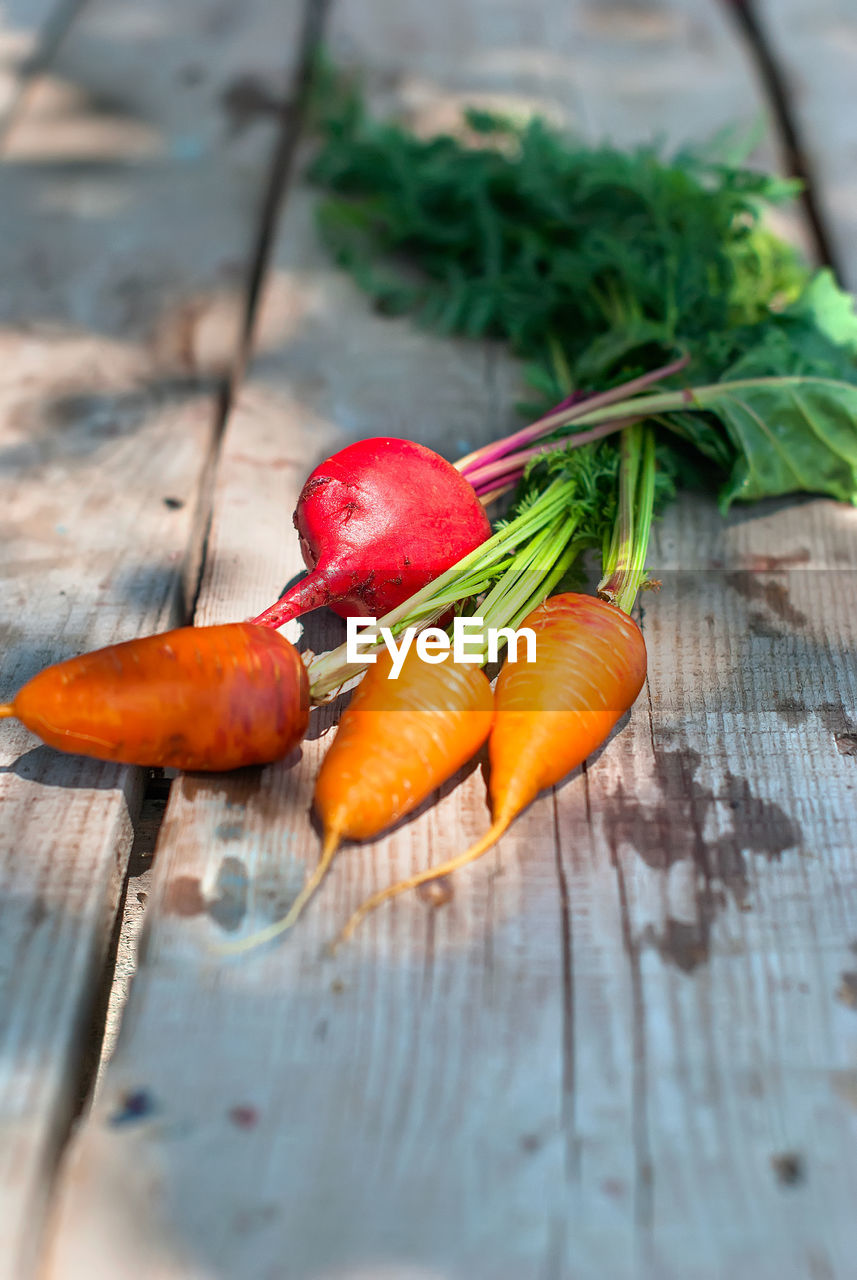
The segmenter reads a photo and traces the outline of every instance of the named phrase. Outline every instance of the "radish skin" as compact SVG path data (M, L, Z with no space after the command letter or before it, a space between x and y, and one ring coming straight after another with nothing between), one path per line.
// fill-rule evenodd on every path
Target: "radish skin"
M430 449L412 441L383 437L360 441L338 452L314 470L301 491L294 519L308 573L253 621L259 626L278 628L294 617L327 604L342 616L383 616L492 536L490 522L471 484L448 462Z

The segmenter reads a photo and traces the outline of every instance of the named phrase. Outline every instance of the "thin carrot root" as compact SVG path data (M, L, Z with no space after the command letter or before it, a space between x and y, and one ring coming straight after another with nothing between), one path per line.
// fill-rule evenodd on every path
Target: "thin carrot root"
M452 664L428 665L411 649L397 681L387 681L390 659L388 654L368 670L343 715L316 782L315 805L323 824L324 840L320 861L286 916L249 937L216 948L220 954L239 954L276 938L294 925L325 875L342 839L357 840L371 838L415 808L474 754L486 740L494 714L491 687L480 668Z
M13 704L0 704L0 718L5 718L14 717L15 715Z
M348 940L366 917L385 902L407 891L449 875L479 858L492 847L509 826L513 815L495 821L485 835L465 852L441 864L401 880L369 897L356 909L340 932L328 946L328 952L332 955L338 947Z
M318 888L330 867L340 842L339 832L332 831L327 833L321 856L315 869L307 880L285 916L245 938L228 943L219 944L214 950L221 955L229 955L240 954L265 944L280 936L293 927L302 914L305 907Z
M491 767L489 790L494 821L485 836L464 853L447 862L403 880L369 897L353 914L330 947L331 951L351 936L368 913L400 893L451 873L484 854L537 795L578 766L606 737L637 696L645 679L646 663L645 645L638 627L619 608L588 596L569 593L549 598L520 623L533 628L539 636L536 663L507 662L497 680L494 701L494 718L489 748Z

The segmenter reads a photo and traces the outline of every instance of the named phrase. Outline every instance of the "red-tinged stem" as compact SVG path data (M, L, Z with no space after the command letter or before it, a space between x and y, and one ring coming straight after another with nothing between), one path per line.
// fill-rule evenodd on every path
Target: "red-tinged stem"
M499 480L505 482L518 479L523 472L528 462L539 455L562 447L570 449L594 442L639 420L638 415L631 415L576 433L562 441L554 441L538 445L481 467L468 474L467 478L479 494L487 483L495 483Z
M575 390L568 395L554 406L550 412L554 412L569 408L587 398L590 393L586 393L579 390Z
M488 492L479 495L479 499L483 506L487 506L504 495L512 491L515 487L515 483L510 483L501 487L493 489Z
M479 471L486 465L515 451L517 446L529 443L593 411L621 401L678 372L687 365L689 357L685 356L677 360L606 391L576 399L572 396L567 397L549 413L528 426L498 442L494 442L458 460L454 465L469 479L472 473Z
M504 470L498 475L485 477L473 482L473 486L480 499L486 490L492 490L502 485L517 483L523 473L523 468L519 466L513 466Z
M273 604L261 614L250 620L254 624L277 629L297 616L331 602L331 593L329 584L316 568L301 579Z

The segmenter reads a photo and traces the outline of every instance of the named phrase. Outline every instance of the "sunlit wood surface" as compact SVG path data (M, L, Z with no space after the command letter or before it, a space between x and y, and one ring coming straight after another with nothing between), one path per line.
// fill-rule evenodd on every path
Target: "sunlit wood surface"
M658 527L649 562L663 587L642 601L650 680L630 718L587 766L532 806L491 853L434 896L401 896L331 960L322 949L366 892L464 847L487 823L484 774L475 766L383 841L346 848L299 928L276 945L227 960L215 949L281 916L319 852L309 802L333 712L319 709L299 761L231 777L181 776L173 783L145 907L144 935L116 1047L89 1104L111 975L111 938L145 779L141 772L58 756L6 722L0 738L0 1279L12 1280L632 1280L853 1280L857 1250L857 604L857 512L827 501L770 502L721 518L710 504L683 498ZM303 67L314 39L364 73L373 104L424 129L450 128L468 102L544 112L596 140L685 142L758 117L767 125L753 161L777 167L787 155L757 62L725 1L336 0L326 9L296 0L62 1L0 6L0 481L3 487L2 698L55 658L171 625L193 605L198 623L250 617L301 567L290 516L304 476L327 452L360 435L411 434L454 457L514 423L519 371L499 349L431 338L408 322L378 318L317 244L299 109ZM781 68L843 278L857 281L857 189L854 184L857 16L844 1L763 0L759 26ZM337 620L311 617L288 633L317 650L341 635ZM783 224L805 246L813 239L799 211ZM260 287L252 335L244 320Z

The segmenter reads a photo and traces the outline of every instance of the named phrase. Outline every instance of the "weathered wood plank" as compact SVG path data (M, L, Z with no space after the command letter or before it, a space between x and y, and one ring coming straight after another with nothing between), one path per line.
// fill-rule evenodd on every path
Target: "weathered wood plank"
M183 611L182 575L196 575L188 554L199 517L200 488L217 424L221 388L236 349L274 127L271 113L236 119L236 87L253 76L277 98L287 92L298 10L253 2L236 11L212 0L182 5L97 2L89 4L11 122L2 153L3 208L0 241L0 471L3 549L0 636L3 700L44 664L82 650L167 626ZM0 1275L18 1280L29 1273L38 1246L47 1193L79 1088L87 1018L100 984L100 968L131 840L131 820L139 802L138 772L61 757L9 722L3 722L0 784L0 1173Z
M217 781L186 777L174 786L157 858L144 955L100 1103L82 1132L67 1169L49 1275L58 1278L126 1276L454 1277L514 1280L569 1276L695 1280L848 1277L846 1195L855 1170L845 1146L853 1102L855 1013L835 997L856 931L849 823L853 760L832 747L823 707L842 696L855 637L841 585L854 572L853 515L823 503L736 515L722 528L710 508L683 503L662 526L655 551L665 585L644 611L653 656L649 696L585 773L538 802L482 863L456 878L444 904L404 897L377 915L333 961L321 949L366 892L463 845L485 826L484 782L477 769L382 842L347 849L299 929L279 946L226 962L213 948L282 914L319 847L307 811L332 712L322 708L299 763ZM256 612L299 567L289 516L301 481L317 457L353 435L406 432L456 452L501 429L514 396L515 372L499 354L433 340L402 323L378 319L321 255L310 228L311 196L299 189L288 198L267 303L292 326L281 350L257 359L227 428L198 617L207 622ZM700 136L757 107L740 48L712 5L380 4L343 4L334 24L334 47L368 69L375 100L433 128L465 101L525 102L580 123L590 134ZM303 635L312 648L331 638L337 624L309 618ZM805 571L753 557L809 552ZM809 620L822 603L831 610L826 642Z
M106 972L102 1000L104 1011L101 1042L92 1045L93 1056L97 1056L96 1080L93 1085L93 1093L97 1092L99 1079L113 1052L133 975L136 970L137 955L151 883L153 858L157 837L164 814L171 778L165 777L155 782L147 777L146 788L134 828L134 838L128 861L121 916L114 927L114 933L118 931L113 969Z
M765 40L784 72L789 93L789 104L806 146L817 199L829 231L843 281L850 290L857 290L857 183L854 178L857 149L857 12L850 0L820 0L809 7L798 0L758 0L759 17Z
M854 1029L836 994L854 936L853 761L841 754L835 739L854 715L854 618L843 593L855 567L854 514L820 502L737 513L725 525L696 503L685 503L659 531L653 560L665 586L643 609L650 656L650 721L638 718L588 774L584 800L569 787L559 792L559 821L568 834L570 894L587 893L590 902L581 954L618 913L630 983L626 1033L632 1044L631 1130L635 1137L622 1188L656 1275L717 1275L714 1261L691 1265L695 1242L708 1237L713 1258L743 1275L847 1275L854 1244L852 1201L855 1170L849 1109L837 1092L838 1073L853 1068ZM607 860L610 869L593 876L592 859Z
M53 32L60 30L73 18L78 0L12 0L3 5L0 15L0 138L19 102L30 75L47 53L46 46Z

